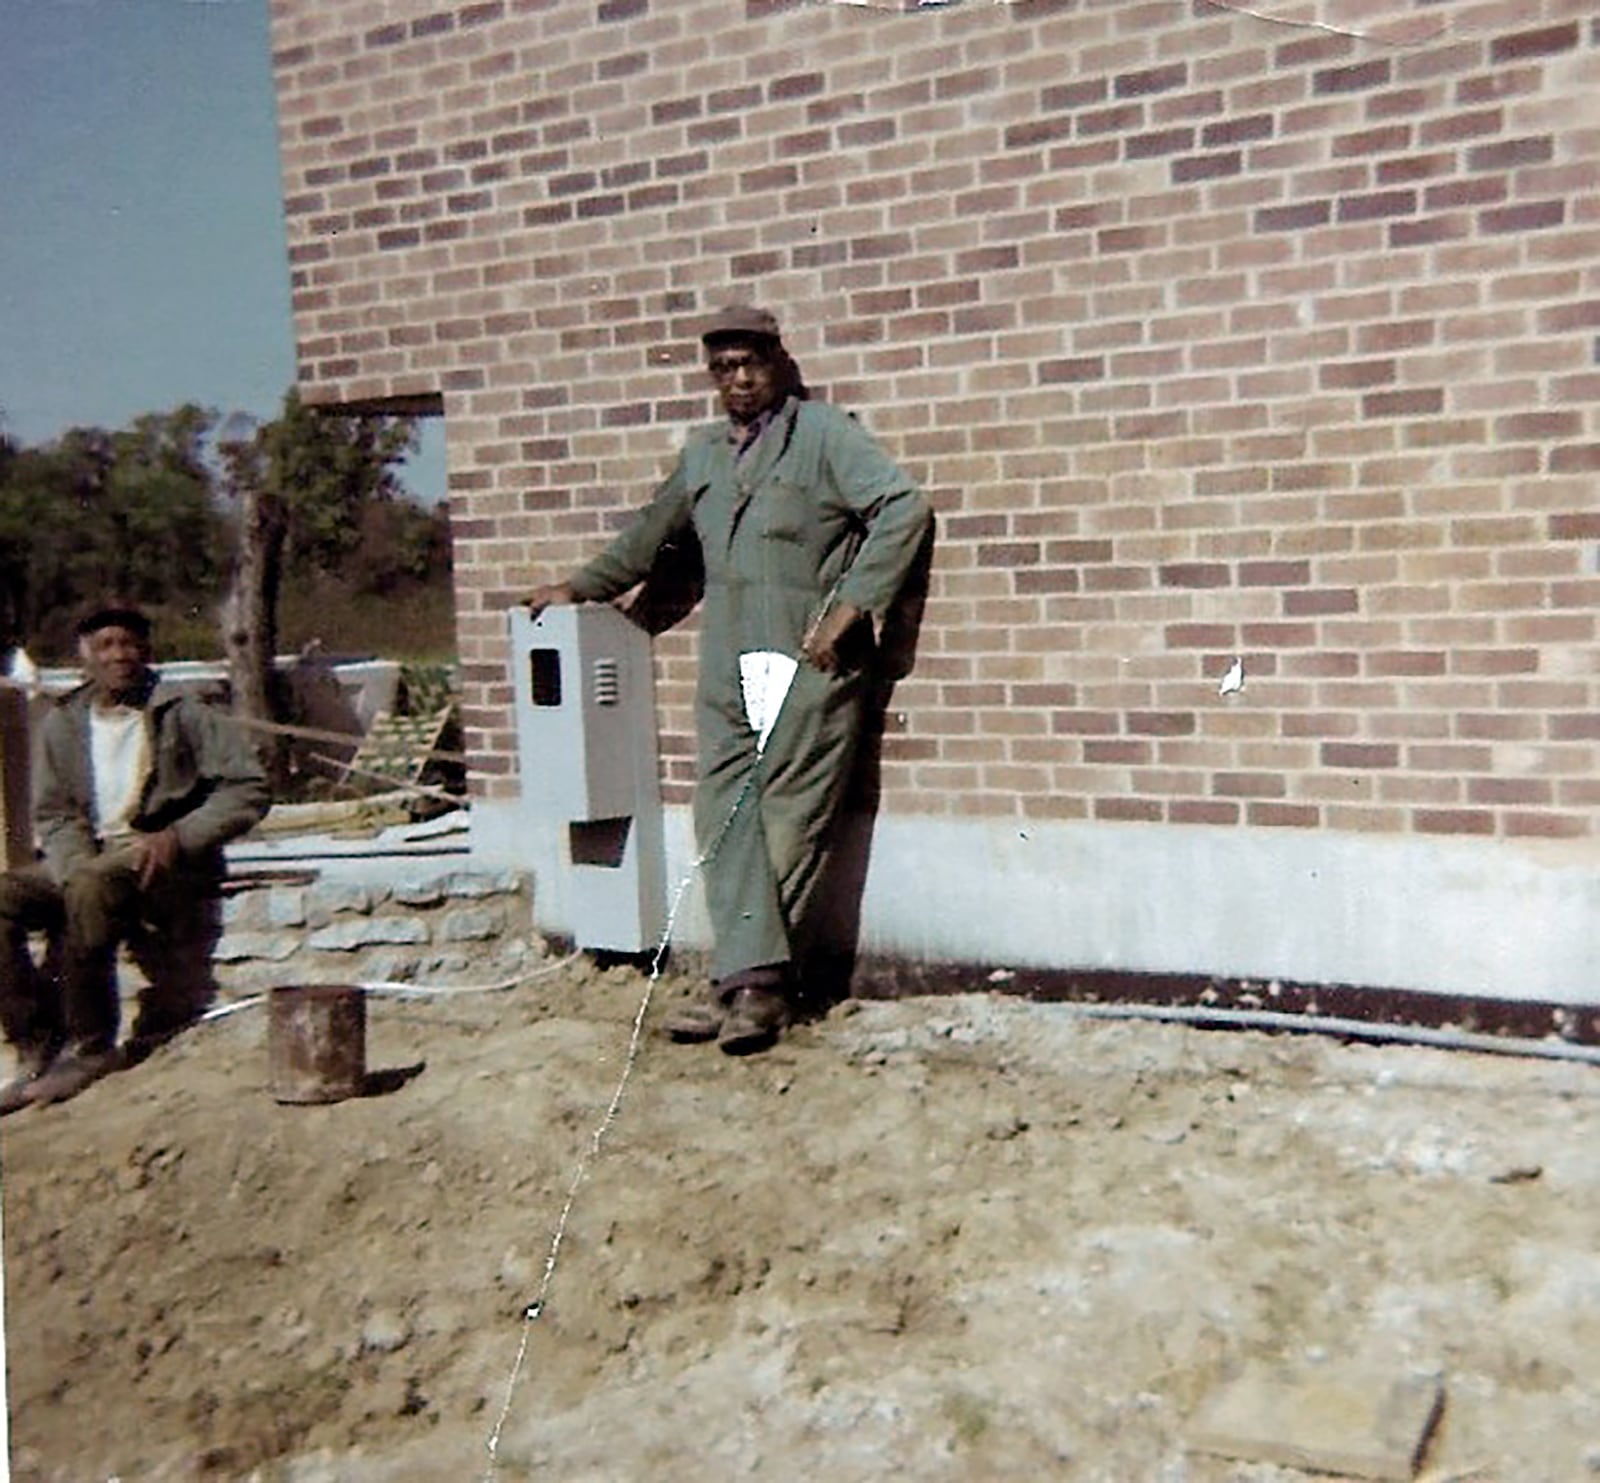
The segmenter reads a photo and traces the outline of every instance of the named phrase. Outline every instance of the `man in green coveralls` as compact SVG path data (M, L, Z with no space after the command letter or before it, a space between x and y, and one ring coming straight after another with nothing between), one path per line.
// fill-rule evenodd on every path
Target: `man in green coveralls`
M794 1002L798 934L828 853L855 754L873 651L873 618L881 619L900 589L930 526L929 506L915 484L849 414L809 398L773 315L736 305L718 312L702 334L708 368L728 419L690 434L671 475L604 551L563 582L538 588L527 601L534 615L550 604L612 600L643 580L663 545L692 531L704 556L705 588L696 707L699 755L694 814L715 945L711 991L669 1017L665 1029L677 1041L715 1041L736 1055L769 1047L789 1022ZM764 747L743 702L740 656L775 652L800 662Z

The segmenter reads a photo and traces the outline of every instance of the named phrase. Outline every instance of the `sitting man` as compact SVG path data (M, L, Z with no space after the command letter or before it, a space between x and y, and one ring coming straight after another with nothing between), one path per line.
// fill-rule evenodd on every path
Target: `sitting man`
M76 627L86 682L55 704L40 726L34 764L34 822L45 862L0 875L0 1027L17 1052L18 1074L0 1090L0 1114L74 1096L114 1066L120 1007L115 970L116 948L133 934L150 933L166 954L191 942L214 915L223 866L221 845L255 826L270 805L267 784L258 760L226 716L197 700L161 688L149 663L150 620L134 606L112 600L90 610ZM193 1018L201 1006L154 981L135 1032L155 1039ZM33 929L50 934L45 973L38 972L27 943Z

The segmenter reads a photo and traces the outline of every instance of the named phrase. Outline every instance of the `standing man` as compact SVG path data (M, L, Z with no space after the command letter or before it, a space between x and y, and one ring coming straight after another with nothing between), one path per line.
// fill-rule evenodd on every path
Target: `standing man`
M671 474L609 547L565 581L537 589L527 601L534 615L550 604L612 600L644 579L663 544L692 530L704 556L705 592L697 687L698 775L694 815L715 944L713 978L708 996L670 1016L665 1029L677 1041L715 1040L730 1054L748 1053L771 1045L792 1017L800 930L828 852L854 758L874 647L872 623L892 605L930 527L929 507L914 483L851 416L809 399L771 313L737 305L718 312L702 334L709 372L727 419L690 435ZM741 657L771 654L800 662L768 736L753 722L741 685Z
M0 1114L72 1097L113 1067L119 1017L114 955L119 945L139 929L159 939L163 958L177 964L197 948L209 955L224 843L248 830L263 817L271 800L259 762L224 715L199 701L159 688L150 663L150 620L131 604L111 600L89 610L75 628L87 681L55 704L42 723L35 754L34 819L45 862L0 875L0 1027L17 1052L18 1072L0 1091ZM153 983L136 1032L153 1038L194 1017L193 982ZM31 930L45 930L52 939L45 973L37 971L26 940Z

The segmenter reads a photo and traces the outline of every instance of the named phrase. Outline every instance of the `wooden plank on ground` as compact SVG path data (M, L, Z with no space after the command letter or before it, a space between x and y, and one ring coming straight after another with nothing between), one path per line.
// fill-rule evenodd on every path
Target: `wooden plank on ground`
M1234 1458L1393 1483L1410 1483L1443 1405L1443 1390L1438 1380L1430 1377L1396 1377L1351 1368L1319 1369L1302 1374L1277 1373L1256 1367L1209 1395L1187 1430L1190 1448Z

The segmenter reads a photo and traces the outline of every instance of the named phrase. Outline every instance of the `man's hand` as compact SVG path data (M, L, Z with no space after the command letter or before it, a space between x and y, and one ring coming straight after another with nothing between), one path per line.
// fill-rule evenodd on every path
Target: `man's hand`
M802 646L803 657L817 669L830 673L836 670L839 662L838 645L845 635L862 618L862 610L849 602L838 602L817 622Z
M522 602L528 610L531 618L537 618L544 609L551 606L572 604L577 600L569 583L564 581L553 584L547 584L537 588Z
M145 890L161 874L169 870L176 864L180 852L177 833L170 827L161 831L137 836L132 845L131 853L140 888Z

